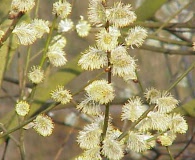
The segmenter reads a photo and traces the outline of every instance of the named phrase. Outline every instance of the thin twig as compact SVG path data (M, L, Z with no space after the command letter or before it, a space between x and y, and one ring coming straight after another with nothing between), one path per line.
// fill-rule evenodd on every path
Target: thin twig
M174 158L171 153L170 149L167 145L166 148L170 158L170 160L174 160Z
M167 93L168 92L176 86L187 74L195 68L195 62L193 63L192 63L184 73L179 77L178 78L172 85L171 83L171 86L167 89Z
M153 46L149 45L145 45L145 44L141 46L140 49L142 49L152 51L156 53L157 52L164 54L175 55L181 55L185 56L189 55L193 56L191 55L195 55L195 52L193 51L191 50L193 49L187 50L188 49L184 50L177 50L169 49L158 47Z
M176 159L186 150L193 140L193 139L195 135L195 131L194 131L190 139L179 153L173 157Z
M189 6L192 2L190 2L185 5L171 16L168 18L168 20L163 23L161 27L160 25L160 29L159 27L154 34L156 34L160 32L172 19L178 15L181 11Z
M5 146L2 156L1 160L5 160L5 158L8 146L9 142L10 139L8 137L5 142Z

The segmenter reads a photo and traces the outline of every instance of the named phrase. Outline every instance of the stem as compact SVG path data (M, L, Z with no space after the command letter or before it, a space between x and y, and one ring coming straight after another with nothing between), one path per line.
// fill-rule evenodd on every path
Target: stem
M7 138L9 139L6 139L5 143L5 147L3 152L1 160L5 160L6 153L8 148L9 140L11 139Z
M128 132L136 126L139 122L145 118L146 118L147 114L155 108L155 105L152 106L142 114L136 122L132 123L133 124L116 139L120 141L121 140L126 136L127 136Z
M137 70L135 72L137 77L139 86L142 93L144 93L143 85L142 84L139 77Z
M140 48L141 49L147 50L155 52L155 55L157 51L158 52L162 54L177 55L181 55L185 56L190 55L194 56L195 55L194 51L190 50L192 49L182 50L169 49L158 47L157 47L150 45L143 44Z
M13 132L14 132L23 127L34 120L37 116L37 114L39 114L46 113L54 108L58 105L59 105L59 103L55 103L53 104L49 107L42 111L43 112L38 113L32 117L20 124L16 127L12 129L10 129L10 130L5 132L5 133L0 135L0 138L2 138L8 135Z
M168 146L166 146L167 151L170 157L170 160L174 160L174 157L172 155L170 150Z
M186 71L179 77L178 78L167 90L167 92L168 92L176 86L188 73L193 70L195 66L195 62L193 63L192 63Z
M45 60L46 58L46 54L48 50L49 45L52 37L53 31L54 30L57 19L57 16L55 16L55 18L53 20L51 28L46 42L44 49L42 58L40 63L40 67L42 68Z
M108 126L109 119L110 107L110 103L107 103L105 106L105 114L104 121L103 130L101 138L101 142L103 141L106 135L107 130ZM107 51L108 68L108 69L107 73L108 71L107 77L108 83L111 83L111 66L110 68L111 64L110 60L111 56L111 52L109 51ZM109 21L107 21L105 27L105 28L107 31L108 33L109 31ZM105 3L104 6L106 5Z
M19 149L20 149L21 160L25 160L25 154L24 141L24 131L21 127L20 141Z
M63 147L65 146L67 142L70 137L70 136L75 128L71 128L67 136L66 136L64 141L58 151L54 159L54 160L58 160L62 151L63 151Z
M22 98L24 95L24 93L26 85L27 72L29 64L30 57L31 53L31 46L29 46L28 49L27 54L25 67L24 72L22 78L22 82L21 93L20 97Z
M103 131L101 139L101 141L103 141L106 135L107 130L108 126L109 117L109 113L110 103L109 103L107 104L106 105L105 112L104 123L103 127Z
M38 13L40 0L37 0L37 2L35 12L34 17L37 18L38 17Z

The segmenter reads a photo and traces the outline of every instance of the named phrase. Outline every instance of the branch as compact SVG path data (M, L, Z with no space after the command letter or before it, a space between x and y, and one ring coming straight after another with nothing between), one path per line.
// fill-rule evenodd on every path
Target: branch
M10 35L14 29L16 25L20 19L24 14L23 12L19 12L14 18L14 19L11 24L9 28L7 30L4 35L0 40L0 49L2 47L4 43Z
M141 49L148 50L154 52L158 52L163 54L176 55L184 55L182 56L191 55L195 55L195 52L189 49L190 50L175 50L169 49L158 47L153 46L149 45L143 45L139 48Z

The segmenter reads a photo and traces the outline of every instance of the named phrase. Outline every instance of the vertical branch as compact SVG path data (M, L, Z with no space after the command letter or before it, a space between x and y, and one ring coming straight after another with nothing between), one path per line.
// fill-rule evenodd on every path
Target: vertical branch
M167 151L170 157L170 160L174 160L174 157L172 155L170 150L168 146L166 146Z
M109 119L110 107L110 103L107 103L105 106L105 115L104 120L103 131L101 139L102 137L102 141L103 141L106 135L107 130L108 126ZM107 77L108 83L111 83L111 64L110 60L111 56L111 52L109 51L107 51L107 58L108 64ZM107 21L105 27L105 28L107 31L108 33L109 31L109 21Z
M5 142L5 148L4 148L1 160L5 160L5 158L8 146L9 142L10 139L8 137Z
M22 98L23 97L25 93L23 92L25 92L26 80L27 76L27 72L29 64L30 57L31 53L31 46L28 47L27 56L25 61L26 63L25 64L25 68L23 73L22 80L21 85L22 83L20 98Z
M24 132L23 128L21 128L20 141L19 148L20 150L21 160L25 160L25 153L24 140Z
M42 58L40 63L40 67L43 67L43 65L45 61L46 57L46 53L47 53L50 42L52 37L53 31L54 30L57 18L57 15L56 15L53 20L51 28L46 42L45 45Z

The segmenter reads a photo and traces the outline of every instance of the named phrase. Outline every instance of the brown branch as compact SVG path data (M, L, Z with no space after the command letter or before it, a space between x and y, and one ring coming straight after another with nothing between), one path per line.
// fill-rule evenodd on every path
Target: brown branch
M195 52L190 49L186 50L177 50L169 49L158 47L153 46L149 45L143 45L139 48L141 49L148 50L154 52L158 52L163 54L176 55L184 55L182 56L191 55L195 55Z
M169 23L167 24L162 28L167 29L182 28L184 28L195 29L195 25L191 19L190 21L183 23ZM147 21L143 22L136 22L127 27L126 28L126 29L130 27L139 26L137 25L144 27L153 29L160 28L158 27L162 26L163 23L161 22L156 22Z
M183 45L188 46L192 46L192 43L184 41L180 41L168 38L161 37L153 35L148 35L148 39L152 39L156 40L170 44Z
M20 19L24 14L24 12L19 12L18 14L13 17L10 17L14 19L13 20L11 24L7 30L4 35L0 40L0 49L2 47L4 43L8 38L14 29L16 25Z

